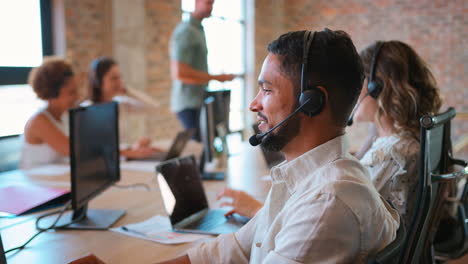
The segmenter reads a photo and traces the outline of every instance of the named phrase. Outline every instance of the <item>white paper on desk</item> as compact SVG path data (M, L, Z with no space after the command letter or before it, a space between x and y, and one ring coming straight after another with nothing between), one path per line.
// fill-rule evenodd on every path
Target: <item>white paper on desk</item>
M134 171L138 171L155 173L155 167L161 162L155 161L125 161L120 163L120 166L121 170Z
M172 229L169 218L160 215L156 215L142 222L132 224L124 225L129 231L124 230L120 227L113 228L110 230L117 232L130 236L165 244L177 244L191 242L203 239L213 238L213 236L196 234L174 232Z

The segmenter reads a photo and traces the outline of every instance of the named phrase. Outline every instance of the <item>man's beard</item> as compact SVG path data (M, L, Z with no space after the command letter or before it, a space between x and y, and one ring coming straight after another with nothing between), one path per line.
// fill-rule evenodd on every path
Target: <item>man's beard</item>
M295 115L281 126L275 130L271 133L264 137L261 143L262 149L272 152L278 152L282 150L290 141L298 135L300 127L300 117L297 115Z

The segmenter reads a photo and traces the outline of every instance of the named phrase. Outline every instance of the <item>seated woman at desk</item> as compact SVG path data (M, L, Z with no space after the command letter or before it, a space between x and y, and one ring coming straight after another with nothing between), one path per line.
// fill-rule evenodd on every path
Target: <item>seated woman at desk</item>
M28 81L39 98L46 101L46 105L32 116L27 122L24 130L23 143L21 151L20 169L28 169L34 167L51 163L58 162L69 155L69 149L67 115L66 114L68 109L76 105L78 97L77 88L77 81L70 64L63 59L59 58L47 58L41 65L30 72Z
M368 168L372 182L383 197L392 203L402 216L406 225L410 224L414 203L416 198L417 176L417 162L419 151L419 144L420 116L438 113L441 104L441 100L436 82L426 63L422 59L409 45L399 41L379 41L364 49L361 54L366 76L354 117L357 122L370 122L375 129L370 138L370 144L363 144L368 147L360 152L365 153L360 161ZM221 204L233 207L230 213L237 212L251 218L256 213L262 204L244 192L229 189L225 189L217 197L230 196L234 201ZM372 80L373 84L367 85Z
M119 102L119 129L120 143L128 143L128 135L127 131L128 125L127 114L141 114L155 112L159 104L147 95L134 89L125 88L118 64L111 57L101 57L92 61L89 72L89 87L90 99L82 103L82 105L88 105L113 101ZM160 150L156 148L150 147L150 140L147 138L141 138L132 146L126 147L127 144L122 144L123 148L121 151L121 155L131 158L142 158L150 156Z
M39 98L46 101L46 106L33 115L26 124L23 137L23 143L21 151L20 165L20 169L28 169L39 166L62 161L64 158L69 156L68 119L68 109L77 106L78 94L78 88L77 81L70 64L62 58L48 58L38 67L32 70L29 75L29 83L38 97ZM127 150L120 152L123 156L135 158L145 157L153 154L156 150L148 146L135 145Z

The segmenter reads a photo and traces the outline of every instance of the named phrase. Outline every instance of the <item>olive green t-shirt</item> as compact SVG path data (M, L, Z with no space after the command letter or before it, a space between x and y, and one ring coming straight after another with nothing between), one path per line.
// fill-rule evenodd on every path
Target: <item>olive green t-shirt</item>
M207 49L205 35L203 27L200 21L192 17L190 17L189 21L183 21L177 25L172 35L170 46L170 59L187 64L193 68L200 71L208 72L207 57ZM174 112L179 112L186 109L197 109L201 107L203 101L206 85L199 85L185 84L178 80L173 80L171 99L171 110Z

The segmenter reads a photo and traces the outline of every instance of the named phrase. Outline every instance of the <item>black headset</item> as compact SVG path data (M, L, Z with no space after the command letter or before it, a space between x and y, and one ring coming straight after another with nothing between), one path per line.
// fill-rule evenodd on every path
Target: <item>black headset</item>
M382 91L383 87L383 86L380 80L376 79L375 74L375 70L377 63L378 57L382 48L384 44L384 42L377 42L376 45L375 51L371 61L370 70L367 87L368 91L368 93L372 98L376 99Z
M371 61L369 77L368 76L367 92L365 96L358 101L352 112L349 117L347 122L347 126L352 126L353 122L354 115L362 102L363 102L364 98L368 96L369 95L376 100L378 96L379 96L383 89L383 87L382 82L375 77L375 70L377 63L378 57L382 48L384 44L384 42L377 42L376 45L375 51L374 53Z
M323 91L316 86L311 85L307 77L308 69L308 58L309 52L315 36L315 32L305 31L304 36L304 42L302 63L301 72L301 93L299 99L299 104L303 106L301 111L310 117L314 116L320 113L323 109L325 105L325 99L326 97Z

